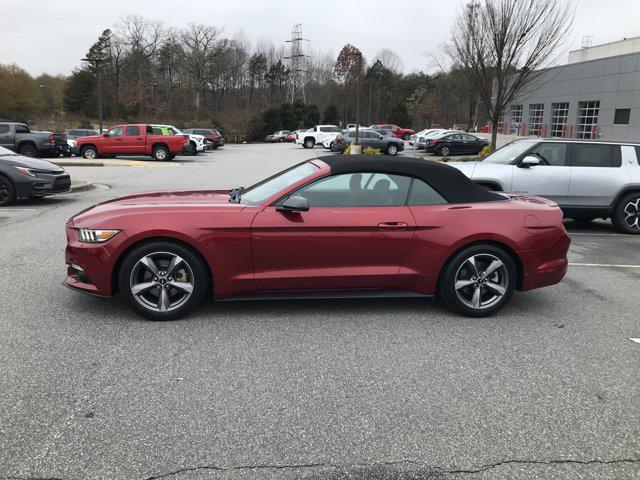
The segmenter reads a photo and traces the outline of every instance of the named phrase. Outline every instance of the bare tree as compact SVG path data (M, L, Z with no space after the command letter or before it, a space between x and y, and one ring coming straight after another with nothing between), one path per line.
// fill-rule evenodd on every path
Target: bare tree
M541 69L549 66L557 61L561 47L571 29L574 10L571 3L554 0L484 0L480 2L470 3L459 15L453 27L452 43L447 50L454 64L460 67L468 76L477 93L481 104L492 124L492 146L496 144L498 121L515 97L533 85L542 73Z
M404 63L398 54L387 48L384 48L378 52L374 58L373 63L378 60L380 61L382 65L396 74L402 73L404 69Z

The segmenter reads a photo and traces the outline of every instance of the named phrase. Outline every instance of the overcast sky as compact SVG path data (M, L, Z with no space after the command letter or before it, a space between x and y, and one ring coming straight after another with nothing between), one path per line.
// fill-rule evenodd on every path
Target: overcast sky
M268 38L277 48L290 37L293 23L302 23L304 35L316 51L337 54L344 44L352 43L362 50L366 58L372 58L381 48L390 48L402 58L407 72L416 70L431 71L435 68L430 54L437 52L440 45L448 40L454 17L467 0L341 0L290 1L278 0L199 0L113 0L105 1L69 0L0 0L0 63L15 63L37 76L42 72L67 74L75 68L102 30L113 26L121 15L136 14L163 21L169 26L182 27L192 22L210 24L222 29L227 36L233 37L241 30L251 43ZM565 50L580 48L584 35L592 35L594 45L640 35L640 0L574 0L577 6L573 32Z

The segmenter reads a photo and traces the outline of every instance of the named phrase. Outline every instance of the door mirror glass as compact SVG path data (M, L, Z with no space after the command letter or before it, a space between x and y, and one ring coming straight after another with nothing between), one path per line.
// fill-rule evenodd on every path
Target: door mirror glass
M529 155L525 157L522 160L519 165L523 168L528 168L533 166L540 165L540 160L537 156Z
M276 207L276 210L280 212L301 212L309 210L309 201L304 197L295 195L288 198L281 204Z

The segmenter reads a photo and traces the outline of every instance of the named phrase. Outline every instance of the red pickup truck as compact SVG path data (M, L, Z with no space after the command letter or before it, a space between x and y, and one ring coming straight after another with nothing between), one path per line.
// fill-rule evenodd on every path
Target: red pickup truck
M85 137L78 139L72 153L81 155L86 159L93 159L100 156L112 157L118 155L142 155L151 156L154 160L163 161L172 160L177 154L184 153L190 150L190 141L188 135L167 135L155 134L151 125L141 124L128 124L113 127L102 135Z

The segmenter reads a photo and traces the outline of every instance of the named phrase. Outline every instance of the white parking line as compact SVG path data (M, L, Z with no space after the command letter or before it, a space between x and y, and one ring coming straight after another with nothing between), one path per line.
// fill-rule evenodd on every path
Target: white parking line
M631 337L628 339L636 343L640 344L640 338L635 338Z
M613 264L605 264L583 263L573 263L571 262L567 265L572 266L592 267L615 268L630 268L634 269L636 268L640 269L640 265L635 265Z

